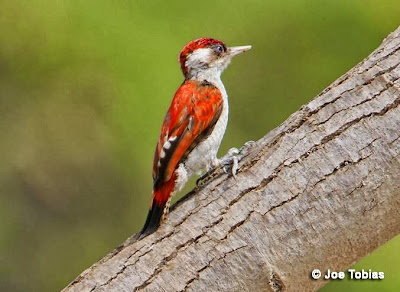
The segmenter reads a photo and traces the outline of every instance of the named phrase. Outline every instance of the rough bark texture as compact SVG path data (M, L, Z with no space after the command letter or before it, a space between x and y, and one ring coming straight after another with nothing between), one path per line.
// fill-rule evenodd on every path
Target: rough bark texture
M376 51L326 89L307 105L303 107L280 126L258 141L243 158L236 178L219 171L215 172L213 178L180 201L172 210L167 221L156 233L137 241L134 236L106 257L85 271L63 291L299 291L315 290L327 282L322 280L312 280L309 275L313 268L343 270L400 232L400 80L400 27L386 39Z

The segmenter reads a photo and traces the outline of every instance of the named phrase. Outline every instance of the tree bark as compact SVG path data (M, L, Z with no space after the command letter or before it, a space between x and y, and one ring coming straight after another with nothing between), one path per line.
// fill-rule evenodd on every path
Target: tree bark
M324 280L312 280L310 274L313 269L342 271L400 232L400 80L400 27L383 41L382 45L363 61L327 88L307 105L292 115L280 126L255 143L242 157L236 177L217 170L209 181L189 194L174 206L167 221L153 234L141 240L133 236L114 251L85 271L62 291L304 291L315 290L328 282Z

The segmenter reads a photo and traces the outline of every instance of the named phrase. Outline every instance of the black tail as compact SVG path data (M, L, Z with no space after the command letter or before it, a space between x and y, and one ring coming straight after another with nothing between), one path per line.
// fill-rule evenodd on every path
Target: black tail
M145 224L140 234L140 238L142 238L154 232L159 227L162 216L163 215L166 204L161 205L157 204L156 200L153 199L151 208L149 210Z

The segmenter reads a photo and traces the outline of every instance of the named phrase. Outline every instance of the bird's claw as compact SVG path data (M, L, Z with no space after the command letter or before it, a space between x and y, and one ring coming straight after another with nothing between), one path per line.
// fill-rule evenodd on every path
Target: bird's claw
M253 141L247 141L240 149L234 148L229 149L226 155L225 155L220 159L218 159L216 165L199 178L196 182L196 186L200 186L207 182L209 179L208 177L219 167L221 167L225 173L228 173L230 169L232 174L235 177L237 173L239 165L238 165L240 160L249 153L249 151L255 142Z
M225 173L228 173L229 167L230 165L231 167L231 172L233 176L235 176L237 172L238 168L238 164L239 160L237 155L240 153L240 150L236 148L230 148L226 155L222 157L219 161L221 166Z

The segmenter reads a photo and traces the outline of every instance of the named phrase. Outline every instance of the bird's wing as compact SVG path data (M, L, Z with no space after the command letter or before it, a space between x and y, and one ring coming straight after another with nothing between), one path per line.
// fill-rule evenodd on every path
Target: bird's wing
M219 89L207 82L200 83L193 81L185 81L177 91L173 99L164 121L159 139L155 152L153 166L153 178L155 188L160 183L169 180L180 162L184 160L193 148L206 138L212 131L221 114L223 106L223 101L221 93Z

